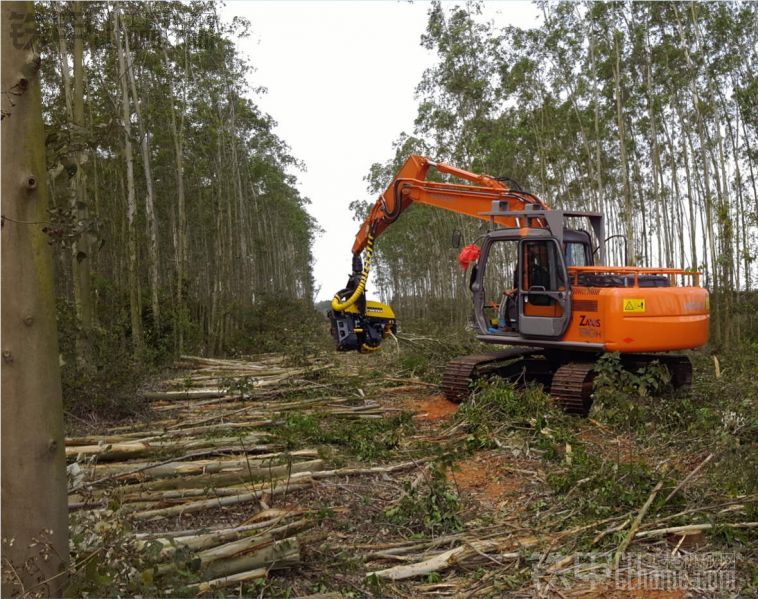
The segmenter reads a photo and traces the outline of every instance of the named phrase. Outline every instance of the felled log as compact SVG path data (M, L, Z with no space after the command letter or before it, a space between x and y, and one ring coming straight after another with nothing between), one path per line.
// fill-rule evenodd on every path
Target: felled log
M422 459L414 461L392 464L385 466L380 466L364 468L345 468L315 472L312 473L312 477L317 479L344 476L362 475L371 474L383 474L392 473L421 466L429 460L427 459Z
M165 477L157 480L131 485L125 489L131 494L143 492L177 489L186 489L218 487L277 479L291 474L320 471L323 467L323 460L318 459L302 462L296 462L272 466L264 464L246 463L240 460L231 461L228 465L221 462L214 464L215 469L204 474L169 478Z
M229 447L237 450L243 445L253 445L271 436L266 433L255 433L240 437L226 437L207 439L142 441L97 445L88 445L65 448L66 458L74 458L79 455L88 456L97 456L98 459L111 461L142 457L164 451L173 451L188 450L211 447Z
M297 564L300 560L299 545L297 539L293 537L277 540L268 534L246 537L203 550L192 554L192 559L195 563L199 562L199 568L204 575L212 579L224 577L243 572L265 567L269 569L285 569ZM176 563L166 563L159 566L157 570L158 575L162 576L176 570Z
M211 399L223 397L230 394L223 390L215 389L197 389L199 390L176 391L146 392L144 395L145 399L152 401L166 401L177 400L200 399Z
M404 564L368 573L367 577L374 576L396 581L427 575L433 572L441 572L459 565L468 565L484 557L501 562L507 560L517 560L520 555L518 551L507 551L516 545L521 548L536 545L536 539L530 539L515 540L511 538L504 539L476 540L468 542L460 546L411 564Z
M318 450L305 449L288 452L278 452L254 455L256 457L238 457L222 460L205 460L150 462L137 463L133 462L125 463L107 463L84 468L86 478L92 478L97 474L101 476L100 482L105 482L108 478L125 481L134 480L156 479L165 477L219 472L227 468L239 467L248 463L254 467L261 468L275 463L279 464L283 461L301 458L313 458L318 456Z
M205 582L197 583L188 585L187 589L196 590L198 595L207 593L213 590L238 585L238 584L266 577L269 568L263 567L241 572L231 575L213 579Z
M154 539L150 541L140 541L141 546L151 542L157 542L163 545L160 556L169 557L181 548L196 552L208 549L252 536L261 536L262 527L258 525L247 525L247 526L225 529L203 534L170 538L166 537ZM276 540L288 537L297 532L301 532L311 525L307 520L301 519L279 526L268 525L265 531L266 535Z
M256 428L271 425L273 420L260 418L241 422L228 422L211 425L183 428L178 428L171 430L162 430L140 431L118 435L95 435L83 437L66 438L65 445L69 447L92 445L100 445L117 443L146 442L163 439L171 439L188 436L206 434L218 430Z
M681 535L688 535L697 533L719 527L738 529L745 529L758 527L758 522L745 522L741 523L728 523L714 524L708 523L677 526L644 531L636 533L635 538L648 538L670 534Z
M222 531L234 531L259 530L273 527L289 518L293 518L307 512L307 510L297 509L287 509L269 508L258 513L246 521L247 523L237 527L229 528L224 526L220 526L198 529L135 533L135 538L142 541L163 539L164 540L180 537L191 537L204 535Z
M287 569L299 563L300 559L299 544L295 536L280 540L274 540L270 538L263 542L259 541L251 546L246 546L244 539L216 547L196 554L201 561L201 569L211 578L221 577L266 566L271 570Z
M302 479L295 483L284 483L274 486L268 486L259 490L239 494L226 497L215 498L185 503L178 505L135 512L130 516L136 520L145 520L156 519L196 512L203 510L249 502L258 499L266 494L274 496L301 489L312 485L312 479Z

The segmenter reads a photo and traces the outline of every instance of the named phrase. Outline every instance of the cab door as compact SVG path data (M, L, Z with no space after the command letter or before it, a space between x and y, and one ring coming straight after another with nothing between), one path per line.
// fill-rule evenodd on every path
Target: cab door
M519 325L519 333L526 337L560 338L568 327L571 316L571 296L567 272L562 251L556 239L522 239L519 244L519 291L518 295Z

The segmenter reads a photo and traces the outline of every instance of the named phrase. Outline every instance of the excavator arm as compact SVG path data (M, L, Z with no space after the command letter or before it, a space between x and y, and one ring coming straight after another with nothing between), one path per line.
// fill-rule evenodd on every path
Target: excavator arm
M367 246L370 238L376 239L413 203L424 204L491 222L504 227L518 227L515 217L493 216L486 214L491 210L493 201L507 202L507 206L500 205L500 210L519 211L531 205L548 210L547 205L535 195L512 189L503 181L490 176L477 174L442 163L437 163L418 155L411 155L398 172L396 176L372 207L368 216L358 231L352 250L354 254L360 254ZM428 181L427 176L431 167L441 173L469 181L473 184L459 184Z
M548 210L548 206L535 195L509 187L504 181L490 176L477 174L442 163L437 163L423 156L411 154L387 188L375 202L356 236L353 246L353 272L346 287L334 296L329 314L332 325L332 334L340 350L372 351L378 348L382 339L395 329L394 314L389 306L375 302L367 302L364 294L373 253L373 242L413 203L423 204L484 220L503 227L520 227L516 217L492 213L496 206L499 213L523 211L531 206L539 210ZM426 178L433 167L437 172L470 182L465 184L430 181ZM543 217L535 217L529 226L548 227Z

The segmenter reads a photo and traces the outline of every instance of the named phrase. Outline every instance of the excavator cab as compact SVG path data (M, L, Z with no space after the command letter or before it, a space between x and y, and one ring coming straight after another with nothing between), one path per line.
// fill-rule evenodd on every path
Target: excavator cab
M592 260L592 254L589 236L576 236L563 245L546 229L501 229L492 232L485 238L476 269L472 276L472 287L477 323L482 333L518 337L557 339L566 331L571 318L571 293L566 263L569 256ZM513 272L512 286L505 289L504 275ZM494 319L486 312L497 309L498 318ZM571 231L565 231L565 237L572 238Z
M556 338L561 336L567 328L571 313L570 290L568 286L568 277L561 249L556 239L526 239L519 241L519 255L521 262L518 309L519 315L519 332L522 336Z

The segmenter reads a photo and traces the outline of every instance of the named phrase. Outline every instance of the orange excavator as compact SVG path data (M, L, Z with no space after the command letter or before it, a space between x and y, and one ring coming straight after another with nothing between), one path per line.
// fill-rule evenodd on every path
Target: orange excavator
M395 314L388 305L366 300L365 293L375 240L414 203L424 204L487 221L493 228L461 252L461 265L470 269L469 281L479 341L507 347L501 351L457 358L449 363L443 378L443 391L449 400L461 401L468 396L473 381L485 376L542 383L559 406L569 413L586 414L590 408L594 362L604 352L620 352L625 367L636 370L656 360L669 369L674 387L689 385L693 371L688 357L668 352L699 347L707 343L709 331L709 294L700 284L700 273L677 269L605 266L606 242L603 214L595 212L550 209L545 202L509 179L477 174L412 154L370 210L353 243L353 270L346 287L335 295L329 313L332 335L340 351L374 352L396 328ZM430 181L426 178L431 169L463 181L459 183Z

